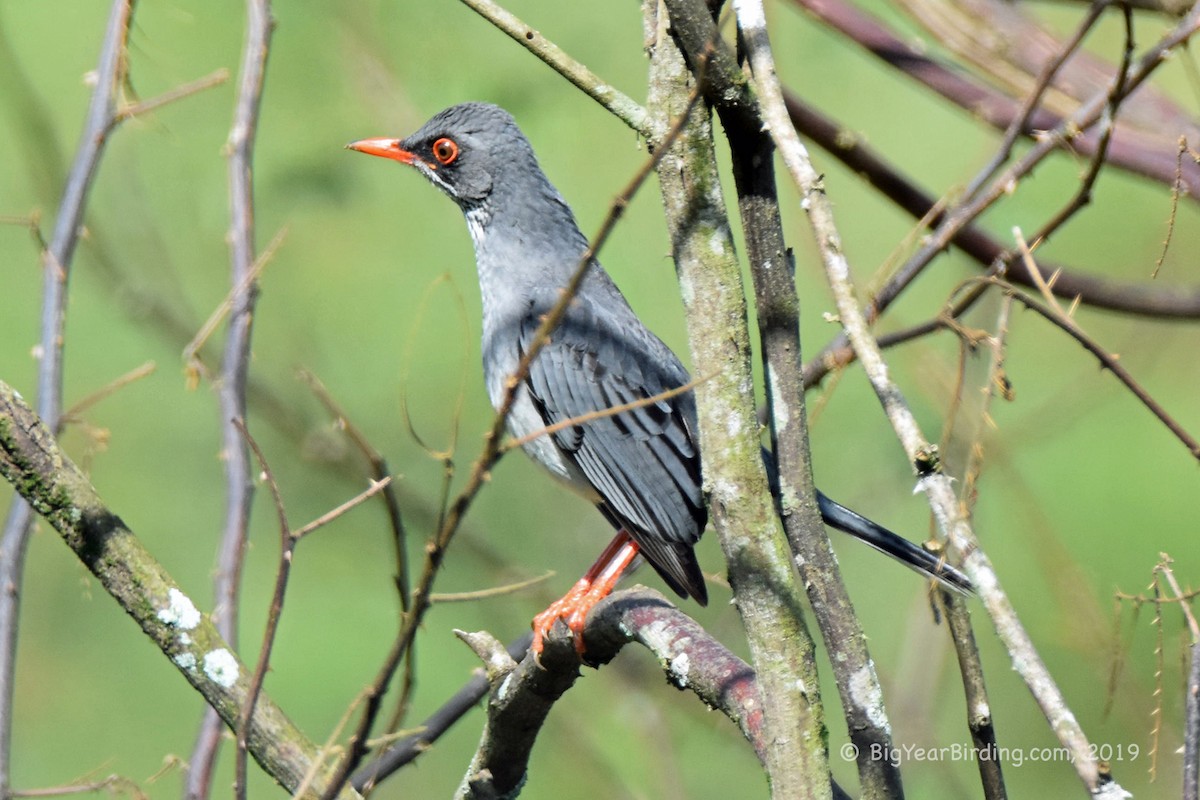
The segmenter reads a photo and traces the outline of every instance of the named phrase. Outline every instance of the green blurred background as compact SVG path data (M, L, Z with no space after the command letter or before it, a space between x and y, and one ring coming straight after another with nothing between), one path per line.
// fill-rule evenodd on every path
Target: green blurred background
M397 471L414 554L430 531L444 472L405 429L402 400L426 445L456 450L460 484L491 417L478 372L478 300L470 241L457 209L413 173L341 149L352 138L406 134L443 106L475 98L512 110L588 232L645 157L634 134L458 2L279 2L255 162L259 246L286 227L286 240L264 275L255 323L253 377L283 405L257 408L249 422L278 475L293 525L313 518L362 489L361 466L295 373L300 366L316 372ZM1148 612L1122 615L1127 660L1110 713L1104 713L1115 629L1113 590L1143 591L1161 551L1174 555L1184 584L1198 575L1196 463L1176 440L1072 342L1032 314L1014 312L1008 368L1017 399L994 407L976 526L1027 627L1093 742L1109 746L1118 780L1144 797L1178 794L1181 636L1177 615L1167 615L1165 701L1157 783L1150 784L1155 636ZM65 360L68 406L148 360L158 371L91 409L63 438L106 499L202 608L211 609L211 571L224 508L216 400L209 386L188 390L179 351L228 290L226 141L235 90L233 81L123 125L110 141L93 194L72 281ZM14 787L32 788L118 772L156 798L180 795L178 767L147 783L171 757L187 758L202 708L197 696L109 599L51 529L41 526L29 551L19 658ZM524 798L713 798L766 796L756 759L727 720L667 685L648 654L631 647L613 666L589 672L554 710L534 757ZM465 592L558 570L536 591L432 609L420 638L413 725L459 686L477 662L450 630L483 628L508 641L587 565L609 535L605 521L515 456L499 465L448 558L437 590ZM314 740L324 740L388 651L398 614L385 513L372 504L300 544L267 690ZM82 123L108 2L9 0L0 7L0 216L41 212L48 232ZM991 154L998 137L782 4L768 8L783 79L939 194L963 185ZM933 624L921 581L873 552L834 541L880 673L898 745L968 745L961 690L945 630ZM918 540L930 531L927 506L858 368L811 397L817 478L828 493ZM130 42L132 87L144 99L223 67L237 73L245 11L233 0L139 2ZM1101 178L1095 203L1041 253L1098 273L1148 281L1166 229L1168 190L1113 173ZM1162 323L1081 309L1079 319L1190 431L1200 430L1195 324ZM637 6L515 0L508 7L630 96L644 98L645 68ZM655 187L646 187L601 257L647 323L685 354L684 324ZM41 285L36 246L20 225L0 226L0 377L32 398ZM906 247L912 224L825 155L817 152L855 271L862 282ZM975 614L1001 745L1023 752L1055 743L979 608ZM940 432L956 372L957 344L947 334L893 351L892 366L928 437ZM456 787L479 735L477 711L375 796L444 797ZM1005 241L1016 224L1031 232L1073 193L1082 161L1056 156L985 221ZM245 577L242 653L256 652L278 557L275 521L266 492L259 492ZM838 330L822 316L833 308L793 192L785 189L784 208L797 256L806 352L813 353ZM978 797L975 765L949 754L904 765L909 797ZM947 256L890 312L883 331L928 319L973 266ZM1005 764L1012 796L1050 797L1080 790L1067 763ZM1197 212L1182 206L1162 281L1194 282ZM685 608L736 651L746 650L726 588L714 584L708 609ZM854 791L855 767L838 754L846 738L832 683L825 687L835 777ZM1161 79L1190 104L1184 70L1171 64ZM699 548L705 571L723 573L712 535ZM1099 52L1117 53L1116 28L1104 27L1093 43ZM283 795L252 767L252 797ZM215 789L220 797L231 782L231 750L225 749ZM1159 23L1139 21L1139 42L1150 43ZM1062 7L1051 13L1065 31L1078 13Z

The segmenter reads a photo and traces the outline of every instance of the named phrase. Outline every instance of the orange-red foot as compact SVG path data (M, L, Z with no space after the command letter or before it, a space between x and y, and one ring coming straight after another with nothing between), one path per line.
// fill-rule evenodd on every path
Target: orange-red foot
M531 647L534 653L540 655L544 646L544 639L559 619L563 620L573 635L576 652L582 657L586 650L583 638L583 631L588 615L593 607L610 594L621 575L637 556L638 547L625 532L621 531L606 548L597 561L569 592L535 617L532 622L534 637Z

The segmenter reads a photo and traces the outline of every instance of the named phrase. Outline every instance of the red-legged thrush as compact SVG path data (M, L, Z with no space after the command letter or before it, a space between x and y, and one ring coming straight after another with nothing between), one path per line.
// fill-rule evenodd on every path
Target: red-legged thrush
M534 361L518 390L507 424L511 436L522 438L566 420L580 421L522 445L528 456L590 499L620 533L593 567L570 593L534 620L535 648L560 616L575 633L578 648L587 611L608 592L638 554L643 555L674 591L705 605L708 593L693 549L708 521L702 491L695 402L690 391L615 414L596 416L597 412L644 400L687 384L690 376L674 353L640 321L608 274L594 259L562 320ZM491 104L466 103L443 110L407 139L366 139L347 145L351 149L400 161L413 167L456 202L463 211L474 244L482 301L482 353L485 382L493 405L500 407L508 382L544 317L556 304L589 247L569 206L543 173L530 144L508 112ZM817 492L824 521L958 590L970 591L970 580L935 556Z

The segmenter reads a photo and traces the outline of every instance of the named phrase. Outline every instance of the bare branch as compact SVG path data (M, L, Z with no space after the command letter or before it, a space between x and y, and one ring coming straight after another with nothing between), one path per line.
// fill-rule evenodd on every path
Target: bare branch
M710 71L705 94L717 110L730 143L734 175L753 284L766 382L766 394L782 524L829 655L852 743L857 747L859 776L865 797L899 796L903 794L898 766L890 760L871 756L894 749L880 685L860 626L844 584L818 508L812 474L800 362L799 318L800 306L793 277L794 271L783 237L776 194L773 161L774 146L745 83L725 82L735 76L732 53L722 55L728 66ZM686 23L680 24L678 15L671 19L677 30L709 26L704 42L717 35L705 6L690 4Z
M491 0L460 0L465 4L540 59L582 91L646 138L653 138L663 132L653 130L645 108L590 71L585 65L573 59L552 42L546 39L535 29L522 21L510 12Z
M843 326L877 395L912 463L918 470L930 448L898 387L893 383L856 298L850 271L822 182L788 118L770 50L761 0L735 0L739 26L746 45L769 130L802 196ZM1017 667L1058 737L1073 752L1074 765L1082 782L1096 796L1122 797L1125 791L1102 775L1090 745L1000 587L995 574L976 541L945 476L934 472L925 474L918 485L926 492L941 530L964 560L964 567L988 609Z
M417 758L478 703L489 691L488 678L478 669L468 683L418 726L418 732L393 744L375 761L363 767L352 776L351 783L356 790L365 793L399 769ZM508 655L514 660L525 658L532 641L531 631L507 646Z
M152 374L156 369L156 364L152 361L148 361L119 377L75 403L63 413L62 421L64 425L82 416L84 412L96 404L110 397L123 388Z
M256 257L252 163L269 45L273 24L269 0L246 0L247 21L235 111L227 143L230 196L230 220L229 242L231 258L229 324L217 391L226 482L226 510L214 578L215 618L222 635L236 647L241 575L253 490L249 452L235 421L245 419L252 328L257 292L256 275L270 259L271 248L260 258ZM207 798L219 743L219 722L211 712L206 712L190 758L186 794L190 800Z
M221 68L208 75L194 81L181 85L150 99L121 106L114 119L114 123L144 115L169 104L222 84L229 80L229 70Z
M614 593L596 606L588 618L584 634L590 655L598 666L610 663L627 644L635 642L650 650L672 685L695 694L703 703L732 720L763 762L771 748L763 725L764 711L754 670L657 591L638 586ZM518 664L488 634L460 634L486 663L492 691L487 708L488 717L481 741L457 796L466 799L506 796L525 781L530 751L550 710L579 676L572 638L560 624L549 635L540 662L530 653ZM845 794L834 784L834 797L845 798Z
M397 567L396 579L402 611L409 611L410 596L406 530L387 461L379 450L373 446L361 429L351 421L346 413L317 376L307 370L301 370L299 376L309 387L338 425L368 462L373 483L381 486L396 551Z
M279 486L260 447L250 434L243 420L238 419L234 422L258 460L275 506L279 525L280 539L280 555L275 584L259 655L246 697L235 728L237 746L234 789L236 799L245 800L247 783L246 762L249 726L261 691L275 641L297 538L291 532Z
M737 608L747 635L762 695L767 742L766 770L776 797L796 797L827 794L830 778L813 644L802 612L803 598L795 580L788 545L773 505L762 459L750 361L751 348L743 281L722 196L709 114L698 108L690 117L680 144L664 160L659 179L675 263L687 311L689 341L696 372L719 374L696 389L703 471L710 488L711 523L721 543ZM689 91L688 57L698 85L738 86L746 82L738 66L717 41L710 12L704 2L667 1L671 19L659 18L658 3L643 4L651 56L650 107L662 120L679 112ZM737 105L743 95L734 93L729 105Z
M116 514L106 506L77 466L62 452L48 428L6 383L0 382L0 472L57 532L105 588L228 726L235 726L252 690L249 673L207 615L203 615ZM296 789L319 751L265 694L259 697L247 734L247 748L266 772L288 789ZM348 789L337 795L344 800L358 796ZM315 798L318 793L308 792L305 798Z
M113 0L95 74L96 80L81 138L60 202L50 246L42 250L43 292L39 354L37 411L51 431L58 432L62 407L63 355L68 281L87 201L116 114L117 92L123 78L128 33L133 11L133 0ZM0 797L9 793L11 777L11 744L19 607L25 558L34 512L22 499L16 499L10 508L0 536L0 624Z
M1189 648L1190 668L1185 685L1185 736L1182 800L1197 800L1200 796L1200 642L1194 641Z

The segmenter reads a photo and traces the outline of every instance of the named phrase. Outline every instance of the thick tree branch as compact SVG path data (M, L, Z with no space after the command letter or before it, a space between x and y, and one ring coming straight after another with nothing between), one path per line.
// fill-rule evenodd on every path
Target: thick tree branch
M519 664L512 660L503 645L486 634L459 634L484 661L493 690L487 704L487 717L479 746L455 795L458 800L496 800L516 797L525 781L530 756L535 742L553 705L574 683L579 676L579 661L572 636L560 622L545 642L540 658L529 652Z
M740 72L734 70L734 56L726 51L716 55L725 66L707 72L705 94L718 111L730 143L735 181L753 283L766 383L772 446L778 475L781 519L832 666L852 743L857 747L859 777L864 797L903 797L898 766L888 759L871 758L872 753L892 752L893 743L878 678L817 507L812 476L800 364L799 318L800 306L793 279L793 267L784 243L776 196L773 165L774 147ZM690 59L696 62L704 45L717 39L716 27L704 3L672 3L672 23Z
M62 452L49 429L10 386L0 381L0 473L34 509L54 527L106 590L136 622L229 727L235 726L251 687L251 675L213 626L122 521L106 506L77 466ZM297 789L319 752L266 695L260 695L247 732L248 749L265 771L290 791ZM348 788L338 795L347 800L358 795ZM308 791L303 797L318 798L318 791Z
M753 669L655 590L637 586L615 593L595 607L584 631L589 657L598 666L610 663L628 643L640 643L654 655L671 685L694 694L710 708L720 712L736 724L762 762L767 756L769 745L764 737L763 710ZM547 640L546 653L539 664L530 653L517 662L511 645L506 649L486 633L459 634L485 663L492 694L488 704L488 722L470 769L460 788L460 797L476 799L510 795L521 786L536 736L552 706L578 678L578 660L573 657L573 641L560 625ZM841 799L848 796L835 784L833 797Z
M745 296L719 182L708 113L699 107L693 112L677 146L664 156L659 175L673 251L685 303L693 362L696 372L715 376L696 388L704 472L714 527L724 552L735 602L746 630L761 691L768 748L764 762L775 797L828 797L831 790L812 640L804 623L802 595L796 586L787 545L771 501L758 438ZM662 120L674 117L690 94L688 71L669 34L656 2L645 3L647 40L652 42L650 112ZM698 71L724 70L721 58L695 60ZM671 29L677 37L682 20L671 3ZM713 40L705 39L696 50L705 53Z

